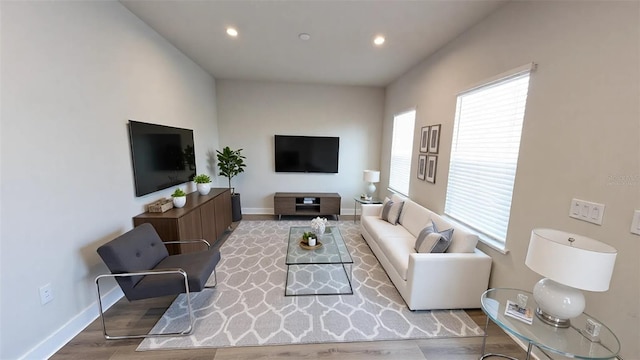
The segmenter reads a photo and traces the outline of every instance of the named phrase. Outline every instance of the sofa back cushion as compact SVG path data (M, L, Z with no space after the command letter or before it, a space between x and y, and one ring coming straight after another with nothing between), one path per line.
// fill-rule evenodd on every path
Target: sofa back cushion
M431 225L431 218L433 213L429 210L412 201L407 199L403 207L399 222L406 229L414 236L417 238L422 230L427 226Z

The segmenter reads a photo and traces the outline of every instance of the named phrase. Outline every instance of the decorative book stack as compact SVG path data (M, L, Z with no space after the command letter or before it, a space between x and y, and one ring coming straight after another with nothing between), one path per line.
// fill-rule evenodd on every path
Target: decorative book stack
M508 300L505 310L505 315L516 319L524 322L528 324L532 324L533 320L533 314L532 309L519 306L517 303Z

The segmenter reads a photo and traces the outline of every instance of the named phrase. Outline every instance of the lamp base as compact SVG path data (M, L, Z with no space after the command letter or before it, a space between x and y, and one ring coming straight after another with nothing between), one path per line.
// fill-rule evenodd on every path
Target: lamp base
M534 298L538 306L536 313L537 317L543 322L554 327L565 328L570 326L570 319L578 316L584 311L585 305L585 300L584 296L580 290L558 283L548 278L544 278L535 285L533 291Z
M367 195L372 198L376 190L376 185L375 187L374 183L370 182L367 188Z
M546 324L556 327L561 328L568 328L570 325L570 319L562 319L554 316L550 314L546 313L541 309L538 307L536 310L536 314L539 319Z

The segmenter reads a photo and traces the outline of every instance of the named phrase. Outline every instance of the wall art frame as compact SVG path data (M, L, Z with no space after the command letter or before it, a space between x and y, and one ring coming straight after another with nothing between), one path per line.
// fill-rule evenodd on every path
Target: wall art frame
M438 125L433 125L429 127L428 153L435 154L437 154L439 150L439 140L440 134L441 124L436 124Z
M425 180L428 182L435 184L436 180L437 164L437 157L438 156L430 154L426 156L426 169Z
M421 153L427 153L428 151L429 146L430 130L430 126L425 126L421 128L420 148L419 151Z
M417 178L420 180L425 180L426 178L427 159L427 155L425 154L419 154L418 159L418 167Z

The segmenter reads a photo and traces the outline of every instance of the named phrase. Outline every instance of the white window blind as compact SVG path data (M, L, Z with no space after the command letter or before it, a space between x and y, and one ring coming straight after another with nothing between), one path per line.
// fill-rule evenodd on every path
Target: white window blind
M394 116L390 166L389 181L389 188L401 194L408 196L411 171L412 155L415 121L415 110L411 110Z
M475 229L504 247L509 221L513 189L515 178L530 75L532 67L528 69L472 89L458 95L445 206L445 214L454 219Z

